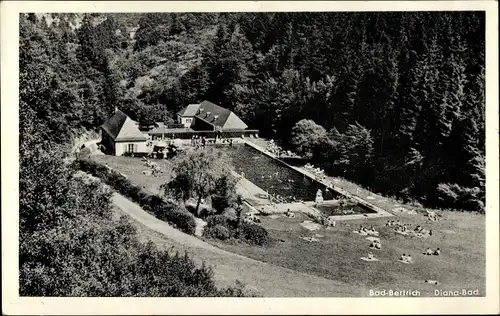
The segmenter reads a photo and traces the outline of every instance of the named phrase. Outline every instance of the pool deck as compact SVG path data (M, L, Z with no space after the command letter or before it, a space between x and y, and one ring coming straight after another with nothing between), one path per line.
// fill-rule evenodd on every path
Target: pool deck
M252 205L256 207L262 208L273 213L284 213L289 209L293 212L312 213L317 214L321 212L313 207L314 202L271 204L268 199L263 197L267 195L265 191L248 180L238 175L240 179L238 186L238 192ZM349 198L374 211L376 213L329 216L336 220L350 220L372 218L389 217L394 215L371 203L336 186L332 183L324 180L318 179L312 174L298 167L292 166L282 161L275 155L267 151L250 141L244 139L244 143L264 154L282 163L309 178L322 184L337 193Z

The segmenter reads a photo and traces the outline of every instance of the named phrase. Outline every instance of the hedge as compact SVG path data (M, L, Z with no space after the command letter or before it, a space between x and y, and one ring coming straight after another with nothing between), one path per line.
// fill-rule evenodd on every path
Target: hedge
M167 222L173 226L184 232L192 235L195 233L196 223L193 215L186 210L183 206L173 203L164 201L160 196L147 193L135 185L129 180L119 173L90 159L79 159L74 161L73 165L75 168L91 174L96 177L98 177L105 183L112 187L117 191L140 205L146 210L154 213L157 218Z
M207 218L207 224L204 229L203 235L209 237L224 240L231 238L242 239L248 243L260 246L263 246L269 244L271 239L266 229L259 225L242 222L238 225L237 222L228 218L224 215L213 215L208 217Z

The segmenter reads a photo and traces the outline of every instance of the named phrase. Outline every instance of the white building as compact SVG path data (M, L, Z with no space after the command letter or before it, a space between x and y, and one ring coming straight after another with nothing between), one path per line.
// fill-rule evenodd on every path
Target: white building
M120 156L127 152L139 153L143 152L147 152L147 138L139 129L136 123L120 110L116 109L114 115L106 122L101 127L101 136L102 138L101 143L104 147L104 152L107 154Z

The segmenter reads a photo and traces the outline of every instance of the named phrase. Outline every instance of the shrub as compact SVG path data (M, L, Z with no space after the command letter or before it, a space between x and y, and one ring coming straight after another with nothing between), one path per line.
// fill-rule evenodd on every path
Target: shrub
M223 226L228 227L227 221L225 216L221 215L211 215L213 216L208 216L206 219L207 223L207 227L214 227L218 225L222 225Z
M195 205L191 203L186 203L185 206L186 210L192 214L195 215L196 213L196 205Z
M270 240L268 233L266 229L258 225L246 223L242 223L240 227L241 228L242 236L245 239L249 242L253 244L255 244L261 246L268 244Z
M156 217L160 219L175 225L178 229L186 233L193 235L196 229L196 223L192 214L188 212L185 208L177 204L171 203L167 203L163 202L163 203L153 208L152 209Z
M221 225L216 225L212 230L212 237L214 237L221 240L226 240L230 238L231 237L231 233L228 228L225 227Z
M210 207L200 205L199 216L201 218L207 218L208 216L215 215L213 214L217 211L215 209L211 209Z
M237 216L236 211L234 208L226 208L223 213L222 215L228 220L231 221L235 221L237 220Z

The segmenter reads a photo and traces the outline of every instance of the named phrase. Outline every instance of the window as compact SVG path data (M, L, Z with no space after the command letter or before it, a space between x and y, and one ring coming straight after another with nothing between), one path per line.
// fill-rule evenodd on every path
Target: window
M134 152L134 144L128 144L128 152Z
M189 117L187 120L186 118L186 123L191 123L192 121L191 117L190 119Z

